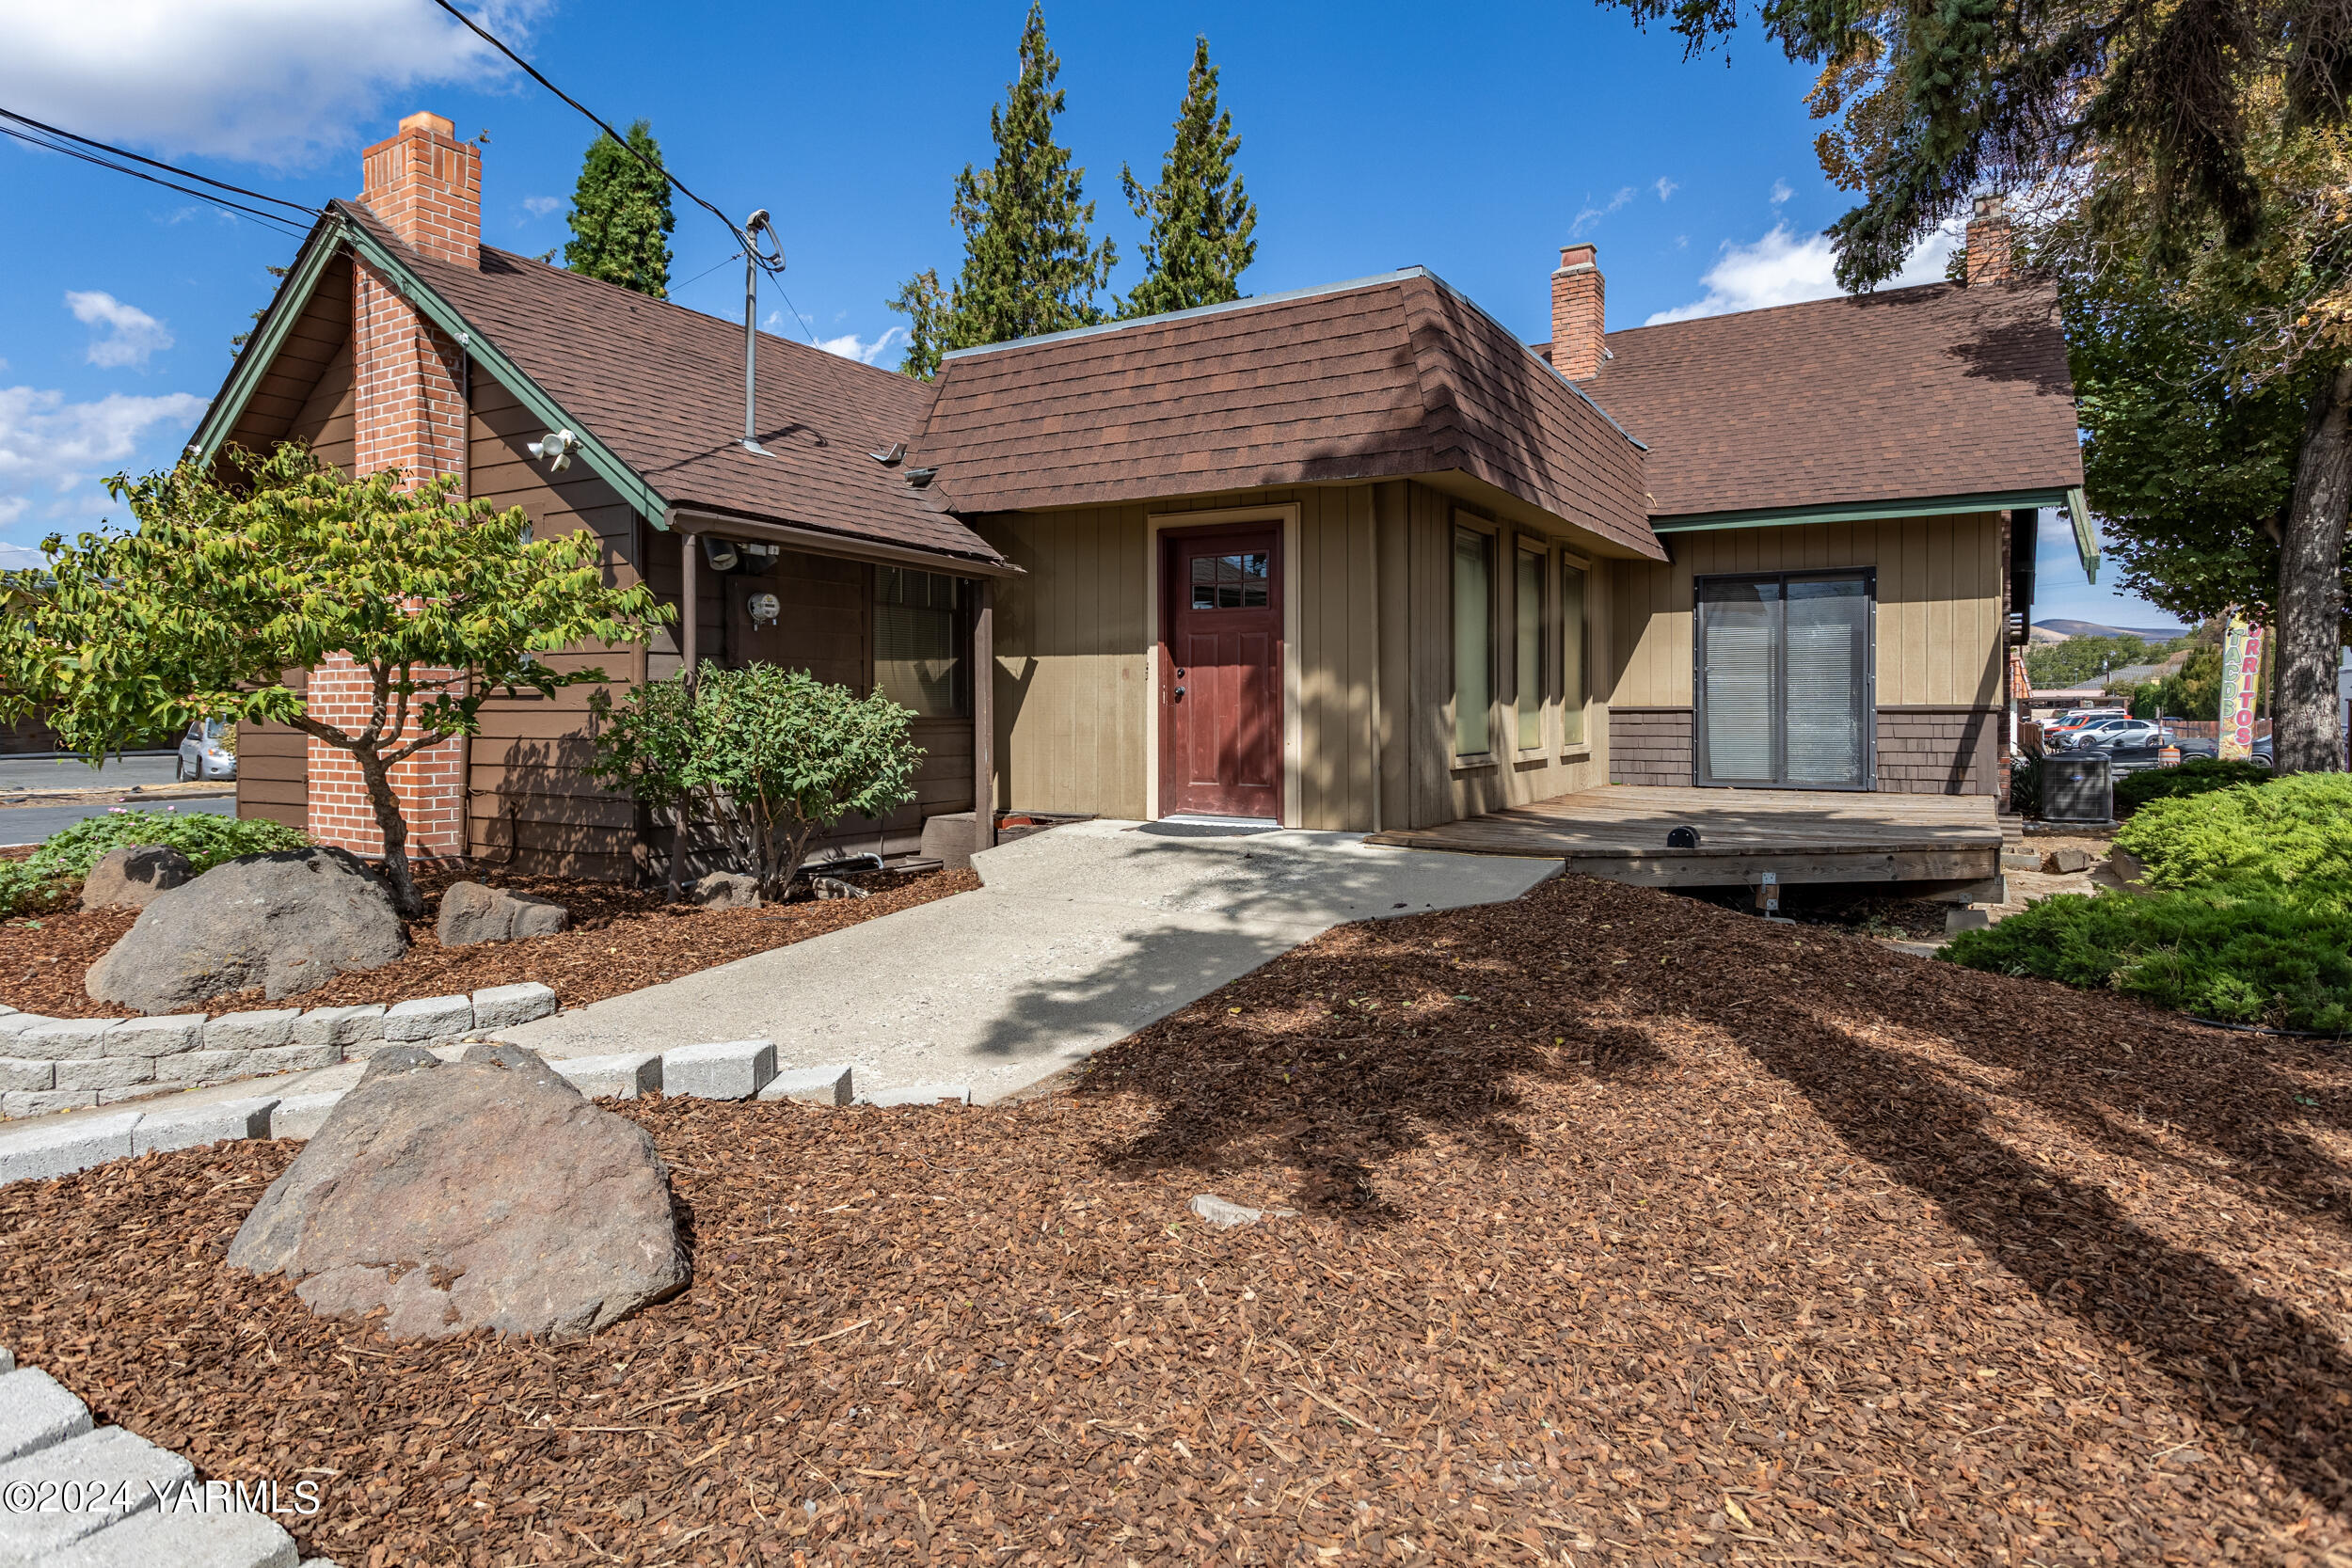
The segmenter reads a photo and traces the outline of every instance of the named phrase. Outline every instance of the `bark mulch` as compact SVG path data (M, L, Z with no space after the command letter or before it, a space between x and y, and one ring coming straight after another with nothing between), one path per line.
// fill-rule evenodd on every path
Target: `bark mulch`
M661 891L572 879L534 878L441 866L418 874L428 902L427 918L409 924L410 950L401 960L374 970L340 975L326 986L274 1004L259 989L217 997L185 1010L215 1013L275 1006L320 1006L394 1002L532 980L549 985L566 1008L611 997L980 886L973 872L866 873L842 878L870 891L867 898L803 899L759 909L720 911L662 903ZM83 987L86 971L134 924L135 911L65 911L0 922L0 1003L56 1017L105 1017L120 1010L91 1000ZM561 902L571 914L571 928L555 936L444 949L434 933L439 892L461 876Z
M284 1288L228 1272L222 1247L292 1147L224 1145L0 1190L0 1320L21 1361L48 1369L108 1418L185 1449L208 1478L324 1481L324 1512L293 1525L306 1548L345 1563L1862 1561L1936 1564L2352 1560L2345 1467L2352 1448L2351 1072L2341 1054L2195 1027L2108 998L1970 972L1645 890L1569 878L1513 904L1338 929L1104 1053L1074 1090L989 1109L867 1111L651 1100L629 1106L671 1162L697 1266L691 1290L583 1343L387 1343L366 1324L313 1321ZM1198 1191L1306 1212L1231 1233L1202 1230L1184 1207Z

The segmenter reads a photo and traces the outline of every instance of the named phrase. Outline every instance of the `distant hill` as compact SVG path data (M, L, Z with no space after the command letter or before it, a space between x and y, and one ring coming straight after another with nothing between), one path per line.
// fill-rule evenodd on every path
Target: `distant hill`
M2186 628L2176 626L2119 626L2071 619L2052 619L2033 623L2033 633L2052 633L2052 637L2034 636L2032 640L2037 642L2064 640L2075 637L2104 637L2133 636L2158 642L2169 641L2186 634Z

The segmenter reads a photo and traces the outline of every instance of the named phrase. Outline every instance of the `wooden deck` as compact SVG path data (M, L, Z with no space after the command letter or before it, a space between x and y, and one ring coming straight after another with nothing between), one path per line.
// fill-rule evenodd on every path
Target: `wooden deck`
M1572 872L1652 886L1741 885L1772 871L1781 882L1951 882L1996 876L2003 836L1992 797L1610 785L1428 828L1374 834L1373 844L1457 852L1562 859ZM1700 835L1697 848L1668 848L1667 834L1687 825Z

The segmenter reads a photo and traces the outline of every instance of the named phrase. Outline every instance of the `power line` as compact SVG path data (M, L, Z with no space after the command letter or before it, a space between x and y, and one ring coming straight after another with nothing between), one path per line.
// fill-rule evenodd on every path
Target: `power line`
M31 134L9 124L0 124L0 133L33 147L61 154L175 191L221 209L245 214L291 237L301 238L305 231L279 214L266 211L152 175L83 148L95 148L210 185L272 201L316 217L315 210L278 198L249 192L190 171L66 133L1 108L0 119L32 126L45 135Z
M457 8L451 0L434 0L442 9L524 71L531 78L584 117L640 161L645 167L720 220L753 256L762 271L781 272L781 260L771 262L762 257L747 233L722 210L695 193L664 166L648 158L597 115L562 90L520 55Z
M53 126L15 112L0 108L0 117L35 129L46 135L161 169L243 196L286 207L314 219L320 210L304 204L231 184Z

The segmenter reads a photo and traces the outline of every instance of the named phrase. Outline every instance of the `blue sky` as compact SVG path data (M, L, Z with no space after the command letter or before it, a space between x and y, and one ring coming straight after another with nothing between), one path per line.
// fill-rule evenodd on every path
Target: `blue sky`
M1612 325L1783 302L1830 292L1823 229L1847 204L1819 175L1803 98L1811 74L1752 38L1730 57L1685 63L1677 40L1581 0L1445 9L1369 0L1351 7L1056 1L1046 12L1070 102L1060 128L1123 260L1113 287L1133 283L1139 227L1118 196L1120 162L1155 174L1197 32L1208 34L1261 219L1252 293L1303 286L1417 263L1430 266L1531 340L1548 336L1548 276L1562 243L1598 245ZM501 0L479 13L561 86L615 122L647 117L683 179L727 212L772 211L790 265L763 303L771 325L895 365L898 320L882 303L911 272L957 262L946 201L955 170L988 155L987 115L1010 75L1025 3L816 7ZM565 203L593 130L557 100L500 63L424 0L191 0L165 8L125 0L0 0L0 105L309 204L358 189L358 150L417 107L448 115L465 136L485 131L485 240L534 255L564 244ZM115 515L97 480L168 462L230 367L228 341L268 296L267 264L290 259L294 240L161 189L13 143L0 143L0 544L23 545ZM724 228L680 202L673 295L695 309L739 315L740 277ZM2062 530L2045 529L2039 614L2158 625L2162 612L2086 586ZM1947 241L1916 258L1915 277L1940 276Z

